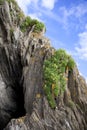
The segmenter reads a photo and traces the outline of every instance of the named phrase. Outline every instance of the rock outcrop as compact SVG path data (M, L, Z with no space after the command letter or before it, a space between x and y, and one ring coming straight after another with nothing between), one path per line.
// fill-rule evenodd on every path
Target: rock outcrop
M55 49L51 47L49 39L45 37L41 34L37 34L33 32L33 26L28 29L23 33L20 28L20 26L25 16L19 17L22 12L20 8L17 5L14 0L10 1L6 0L0 4L0 130L87 130L87 87L86 83L84 79L79 73L79 72L76 66L72 71L68 71L68 77L67 84L65 92L61 95L58 96L56 100L57 108L53 109L49 106L48 102L43 90L43 66L44 60L52 56L55 50Z

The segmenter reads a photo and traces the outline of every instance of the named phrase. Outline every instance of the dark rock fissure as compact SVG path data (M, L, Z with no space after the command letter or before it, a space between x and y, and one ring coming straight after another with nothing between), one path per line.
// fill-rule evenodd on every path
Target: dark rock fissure
M6 88L7 94L8 96L10 94L11 99L12 97L11 101L12 99L15 105L14 106L10 106L13 104L8 104L8 102L5 102L5 106L2 111L1 109L1 114L3 115L0 115L0 130L4 130L2 129L5 128L8 123L11 119L15 119L20 117L25 116L26 111L25 113L24 102L23 88L21 85L20 87L18 83L15 84L15 89L14 86L10 86L13 88L11 89L13 90L9 90L12 88L6 87L8 88ZM5 118L7 119L3 119L4 113L8 115L6 116L5 114ZM10 91L11 91L12 91L12 95L11 95ZM2 122L1 120L2 118ZM5 95L4 96L5 98Z
M14 49L13 46L7 45L8 46L3 47L5 46L0 46L0 85L1 83L0 90L0 130L3 130L4 126L5 128L6 126L11 119L17 118L21 117L25 115L24 102L23 85L21 80L22 72L22 68L21 59L19 54L19 50Z
M18 118L24 116L26 112L25 111L24 104L24 100L23 87L21 86L19 86L16 84L18 88L18 91L17 89L15 90L14 91L16 95L16 99L15 100L17 104L17 109L13 116L13 118Z
M8 87L6 88L7 94L7 95L11 95L9 97L13 99L9 99L13 101L13 104L11 103L12 104L7 104L10 103L6 101L8 100L6 99L5 100L4 106L2 110L0 108L0 130L4 130L2 129L5 128L8 123L11 119L16 119L20 117L25 116L26 111L25 113L24 102L23 87L21 86L18 85L20 84L16 84L15 87L16 88L15 90L13 85L12 87L11 85L12 89ZM6 98L5 95L4 94L4 98ZM4 99L1 100L3 100L2 104L4 101ZM13 94L10 93L11 91L12 93ZM5 118L4 116L5 113ZM17 88L18 86L18 90ZM14 104L16 105L12 105Z

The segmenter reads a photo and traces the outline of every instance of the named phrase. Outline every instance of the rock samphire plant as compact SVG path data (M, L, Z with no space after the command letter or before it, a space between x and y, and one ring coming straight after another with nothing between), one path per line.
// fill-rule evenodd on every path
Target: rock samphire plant
M55 51L54 55L50 58L46 60L45 61L43 67L44 83L44 88L45 94L49 103L49 106L50 104L51 108L55 108L56 107L56 103L55 98L57 98L58 95L63 93L66 87L67 83L67 79L68 71L70 71L74 68L75 64L74 59L68 54L67 54L65 50L61 49L60 49L56 51Z

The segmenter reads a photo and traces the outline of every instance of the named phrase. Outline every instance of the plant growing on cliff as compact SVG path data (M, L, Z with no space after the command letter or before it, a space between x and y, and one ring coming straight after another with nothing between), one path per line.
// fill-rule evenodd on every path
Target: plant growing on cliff
M18 20L23 19L24 18L24 14L21 10L18 14Z
M0 4L3 4L4 0L0 0Z
M58 49L60 50L55 51L54 55L50 58L47 61L46 59L43 66L44 80L44 90L48 100L49 104L52 107L50 108L55 108L56 106L55 98L60 94L63 93L67 84L67 79L66 81L68 70L72 70L74 68L75 64L75 63L72 57L66 53L66 51L62 49Z
M34 26L32 25L35 25L34 32L40 32L44 29L42 28L45 28L45 25L41 22L37 21L39 20L33 19L31 19L28 15L23 22L20 27L23 32L24 32L28 29L27 28Z

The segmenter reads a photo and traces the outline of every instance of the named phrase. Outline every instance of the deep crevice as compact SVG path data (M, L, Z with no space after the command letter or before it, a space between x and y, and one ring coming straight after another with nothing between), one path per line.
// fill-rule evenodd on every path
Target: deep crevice
M0 128L0 130L4 130L4 129L10 121L12 119L17 119L21 117L25 116L26 112L24 106L24 98L23 87L16 83L16 87L15 88L12 86L14 88L12 88L15 94L15 98L13 94L13 96L12 98L13 98L16 105L16 109L15 108L11 108L14 109L15 109L14 112L12 112L13 110L12 111L10 107L10 110L7 106L7 112L6 110L4 111L11 115L11 118L7 119L7 122L3 122L3 124Z
M0 73L2 78L1 82L5 83L4 84L3 86L0 86L1 90L0 91L0 100L1 98L0 103L0 130L2 130L4 129L11 119L18 118L24 116L26 112L25 113L24 103L24 99L23 86L23 82L20 83L21 78L22 74L22 71L23 67L21 63L21 58L19 54L18 50L14 50L14 48L12 48L9 46L7 47L0 47ZM13 60L10 58L13 57Z
M13 116L13 118L18 118L24 116L26 112L25 113L24 102L24 98L23 87L16 84L17 85L16 89L17 87L19 88L14 90L16 94L16 99L15 100L17 104L17 109Z

